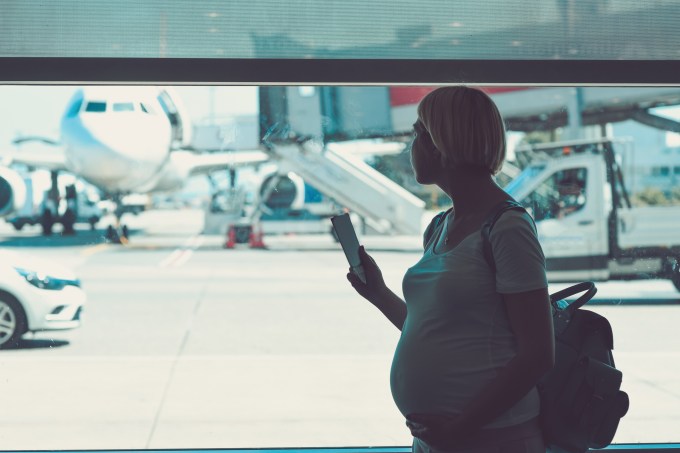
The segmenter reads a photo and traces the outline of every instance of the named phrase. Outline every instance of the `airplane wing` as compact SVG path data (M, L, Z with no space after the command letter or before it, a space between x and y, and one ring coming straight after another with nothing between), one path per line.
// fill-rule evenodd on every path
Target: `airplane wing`
M252 150L250 151L232 151L212 153L205 153L197 154L192 152L176 151L172 153L172 157L175 161L179 159L184 160L190 175L204 174L219 170L235 167L261 164L270 160L271 158L266 152L258 150Z
M52 171L57 170L67 170L67 163L63 146L58 142L50 138L35 136L17 138L12 142L15 146L14 150L7 152L3 156L7 164L18 163L26 165L30 167L37 168L47 169Z

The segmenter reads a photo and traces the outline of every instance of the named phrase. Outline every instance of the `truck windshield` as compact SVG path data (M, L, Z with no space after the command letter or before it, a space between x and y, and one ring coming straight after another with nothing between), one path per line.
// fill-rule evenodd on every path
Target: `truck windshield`
M519 193L523 192L525 187L538 175L545 169L545 165L531 165L524 170L503 189L515 199Z

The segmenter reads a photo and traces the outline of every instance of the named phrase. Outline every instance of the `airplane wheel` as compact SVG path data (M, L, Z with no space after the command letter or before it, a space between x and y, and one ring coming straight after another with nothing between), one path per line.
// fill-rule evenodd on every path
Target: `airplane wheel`
M16 231L20 231L24 228L25 224L23 221L19 221L15 222L12 222L12 225Z
M18 347L20 339L25 332L27 327L25 315L23 309L16 299L9 294L0 292L0 349L13 348Z
M105 239L108 241L117 243L121 241L116 230L113 226L109 225L106 230Z
M121 237L126 238L126 239L129 238L129 230L127 226L128 225L123 225L121 229Z

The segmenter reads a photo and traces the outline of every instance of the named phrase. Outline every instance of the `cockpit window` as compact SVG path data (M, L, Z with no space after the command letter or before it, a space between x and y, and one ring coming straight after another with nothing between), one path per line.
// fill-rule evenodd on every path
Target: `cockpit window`
M125 102L123 103L114 103L113 106L113 111L116 112L125 112L134 111L134 104L131 102Z
M155 112L152 107L144 103L142 103L140 104L141 110L142 112L151 114L155 114Z
M87 103L87 105L85 109L86 112L105 112L106 110L106 102L92 101Z

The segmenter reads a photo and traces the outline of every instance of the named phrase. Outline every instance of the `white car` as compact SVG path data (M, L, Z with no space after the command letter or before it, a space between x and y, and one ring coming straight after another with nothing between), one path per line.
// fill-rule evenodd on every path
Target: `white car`
M79 327L81 323L86 297L79 280L71 271L58 264L23 254L0 249L0 349L18 346L19 340L26 332L71 329Z

